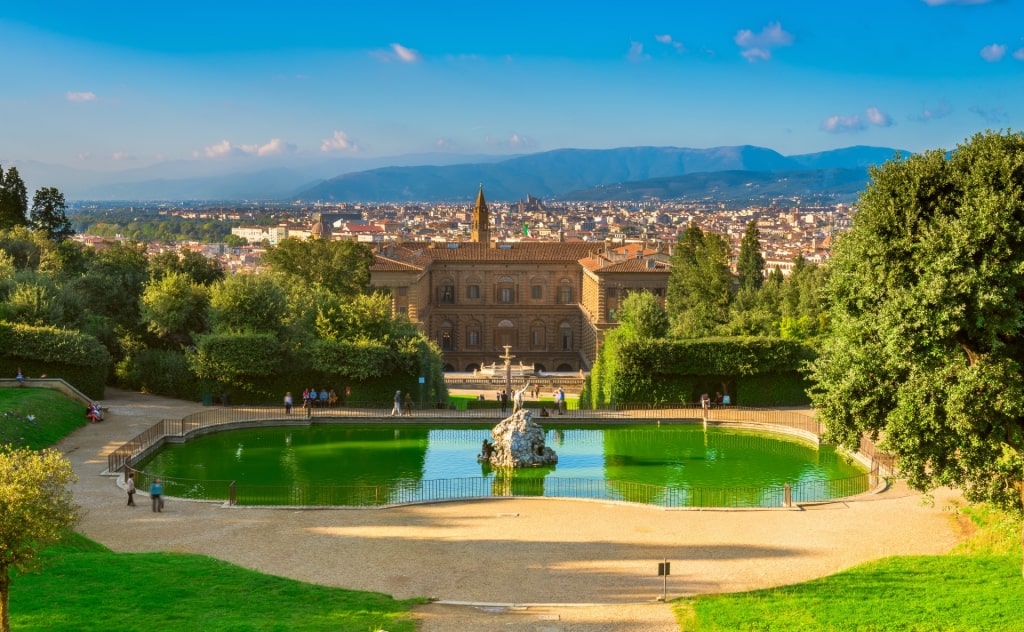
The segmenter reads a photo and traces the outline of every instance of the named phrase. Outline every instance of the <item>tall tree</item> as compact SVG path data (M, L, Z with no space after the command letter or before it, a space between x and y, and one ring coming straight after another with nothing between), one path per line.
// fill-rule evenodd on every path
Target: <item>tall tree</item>
M193 282L207 287L225 277L223 267L215 260L208 258L201 253L183 247L180 251L167 250L149 257L150 272L152 279L159 280L170 274L177 273L182 273L189 277Z
M42 233L58 244L74 234L71 224L66 215L66 204L64 194L54 187L44 187L37 190L34 196L30 217L31 228Z
M288 304L286 291L275 275L265 274L234 274L211 287L210 314L212 328L218 333L272 333L276 335L282 333L285 328Z
M28 197L27 190L16 167L11 166L5 176L0 168L0 230L4 230L18 226L24 226L28 224L27 216L28 208Z
M59 451L47 449L40 451L0 444L0 632L10 632L9 601L12 568L24 573L38 568L38 556L42 549L59 541L79 521L80 511L68 486L76 480L70 464Z
M765 260L761 252L760 235L756 220L751 220L747 225L741 243L737 265L737 271L740 289L759 289L762 285L764 280Z
M666 298L669 316L676 334L688 338L712 335L718 326L728 322L728 310L732 292L732 276L729 269L729 244L725 237L716 233L705 233L697 226L690 226L681 235L672 256L672 269L670 273Z
M882 440L882 446L898 455L901 472L913 487L924 490L941 485L959 485L970 500L989 500L1019 510L1024 504L1024 276L1024 142L1024 134L979 133L949 155L936 150L873 168L869 185L861 198L851 231L838 240L826 288L832 331L812 369L812 401L831 439L855 447L863 433Z
M194 334L203 333L206 328L209 295L206 287L195 282L184 273L174 272L147 283L141 297L141 318L147 323L149 330L173 343L180 345L188 345L192 343Z
M273 270L293 277L299 282L307 285L318 284L342 296L352 296L366 292L369 287L369 267L372 262L372 251L364 244L347 240L300 239L288 238L268 250L262 259Z
M668 332L669 326L668 317L660 301L653 293L642 291L629 293L621 304L616 316L620 323L619 329L623 331L623 335L635 339L664 338Z

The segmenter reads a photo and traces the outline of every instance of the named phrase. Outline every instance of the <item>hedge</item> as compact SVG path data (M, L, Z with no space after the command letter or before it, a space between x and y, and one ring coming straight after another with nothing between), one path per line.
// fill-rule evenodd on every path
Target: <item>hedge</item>
M0 321L0 368L8 377L14 377L20 367L24 375L31 377L45 376L63 379L90 397L96 399L103 399L108 369L111 359L106 349L95 337L72 330L66 330L53 327L40 327Z

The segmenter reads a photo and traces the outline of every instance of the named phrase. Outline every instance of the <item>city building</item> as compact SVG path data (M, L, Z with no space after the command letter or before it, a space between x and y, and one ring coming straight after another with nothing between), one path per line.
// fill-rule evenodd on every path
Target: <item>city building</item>
M622 299L631 291L650 291L664 300L669 274L668 256L659 248L627 243L618 247L612 242L565 241L562 231L558 241L500 241L492 238L490 213L481 186L472 215L471 241L390 242L378 246L371 269L371 285L390 290L395 313L404 314L436 341L443 353L447 371L471 371L496 362L507 344L517 361L543 371L589 371L606 331L616 326L615 312Z

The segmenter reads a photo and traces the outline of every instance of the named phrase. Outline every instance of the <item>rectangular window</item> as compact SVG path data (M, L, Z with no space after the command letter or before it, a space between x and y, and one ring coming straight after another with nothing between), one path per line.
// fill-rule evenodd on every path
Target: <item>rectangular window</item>
M454 286L448 285L443 285L438 288L439 299L439 303L446 304L454 304Z
M568 304L572 303L572 288L567 286L559 288L559 303L564 304Z
M478 299L480 295L480 289L479 285L468 285L467 288L467 298L472 299Z
M406 287L399 287L397 290L397 294L399 297L403 297L407 296L407 292L408 288Z
M504 304L509 304L513 303L513 296L514 298L513 288L499 288L499 301Z
M542 347L542 332L538 330L534 330L532 333L532 345L535 347Z
M448 351L453 350L452 334L450 330L444 330L442 333L442 350Z
M532 285L531 288L531 299L541 299L543 295L543 289L541 285Z
M469 346L474 347L479 346L480 342L480 335L478 331L472 330L468 332L468 342Z

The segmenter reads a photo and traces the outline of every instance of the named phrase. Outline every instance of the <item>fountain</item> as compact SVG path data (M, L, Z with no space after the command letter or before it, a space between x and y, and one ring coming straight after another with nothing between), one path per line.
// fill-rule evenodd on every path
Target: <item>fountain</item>
M516 468L546 466L557 464L558 458L555 451L545 445L545 433L543 428L533 420L531 410L524 408L519 408L508 417L500 422L491 430L492 442L484 442L484 448L478 459L500 468Z

